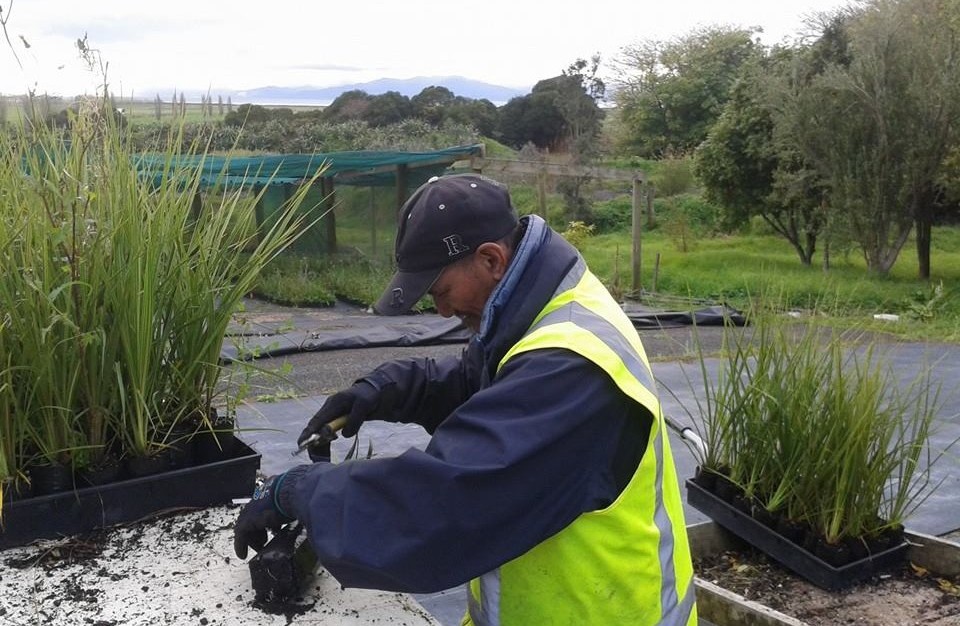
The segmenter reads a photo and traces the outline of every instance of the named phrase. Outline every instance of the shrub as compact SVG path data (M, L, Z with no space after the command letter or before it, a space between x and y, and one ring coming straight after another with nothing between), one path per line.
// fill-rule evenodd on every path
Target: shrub
M695 183L695 178L692 167L692 160L688 158L665 158L657 162L656 172L651 176L651 181L654 185L656 194L663 197L671 197L691 191Z
M629 230L632 224L632 200L628 195L597 203L593 207L593 223L598 233L606 233Z
M560 234L572 245L579 250L580 250L588 239L593 235L594 226L586 224L580 221L574 221L569 223L568 228Z

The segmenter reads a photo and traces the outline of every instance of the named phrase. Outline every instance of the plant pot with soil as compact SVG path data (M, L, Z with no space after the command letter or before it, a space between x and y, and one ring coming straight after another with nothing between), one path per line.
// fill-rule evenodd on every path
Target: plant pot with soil
M73 468L68 463L52 462L39 462L30 466L27 471L32 488L32 495L38 496L61 492L73 489L74 485L74 479Z
M236 420L235 415L225 413L221 415L215 408L210 411L210 418L199 430L194 437L195 452L198 463L210 463L229 458L233 453L237 442L236 433Z
M87 464L78 471L78 482L87 486L97 486L109 484L121 480L125 473L125 466L113 453L105 454Z

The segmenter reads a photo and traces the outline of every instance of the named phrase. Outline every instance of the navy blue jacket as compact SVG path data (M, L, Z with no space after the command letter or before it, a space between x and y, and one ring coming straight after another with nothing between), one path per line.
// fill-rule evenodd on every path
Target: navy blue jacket
M280 499L285 509L306 525L311 543L323 566L344 586L406 592L433 592L457 586L518 556L565 527L582 513L605 507L615 499L634 472L645 449L652 418L647 410L628 399L599 367L571 351L556 349L530 351L513 357L498 373L495 368L503 356L521 337L550 298L564 275L581 258L575 249L537 217L525 217L525 232L506 274L486 304L479 331L459 358L396 360L383 365L366 377L393 403L377 416L387 420L420 424L433 435L425 450L411 449L396 457L299 466L288 472Z

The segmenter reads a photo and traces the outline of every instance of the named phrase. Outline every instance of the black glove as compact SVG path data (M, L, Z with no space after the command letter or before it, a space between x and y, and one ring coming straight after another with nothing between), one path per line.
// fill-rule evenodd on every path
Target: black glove
M298 446L314 433L318 433L325 424L341 416L347 415L348 420L342 431L343 436L350 437L356 435L362 423L379 408L381 392L372 384L365 381L359 381L346 390L338 392L327 399L323 405L311 419L298 438Z
M279 490L282 486L285 473L267 479L263 486L256 489L252 498L242 509L235 524L234 533L234 547L236 555L241 559L247 558L248 546L259 552L267 542L267 534L266 529L277 530L294 519L284 513L278 502Z

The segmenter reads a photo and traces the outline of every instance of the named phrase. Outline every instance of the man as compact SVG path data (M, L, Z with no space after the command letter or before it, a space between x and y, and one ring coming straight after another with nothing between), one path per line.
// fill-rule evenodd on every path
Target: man
M470 581L466 625L606 624L695 625L694 588L679 488L650 368L635 328L574 248L535 215L519 219L504 186L478 174L434 178L414 192L401 211L395 248L398 271L375 307L384 316L405 313L429 292L441 316L458 316L475 334L460 358L400 360L384 364L346 390L331 396L299 436L301 442L338 416L349 416L344 434L351 437L367 418L419 424L433 435L425 450L410 449L397 457L299 466L272 480L264 498L249 503L236 524L235 547L239 557L264 545L267 529L296 518L304 524L321 564L345 586L422 593L439 591Z

